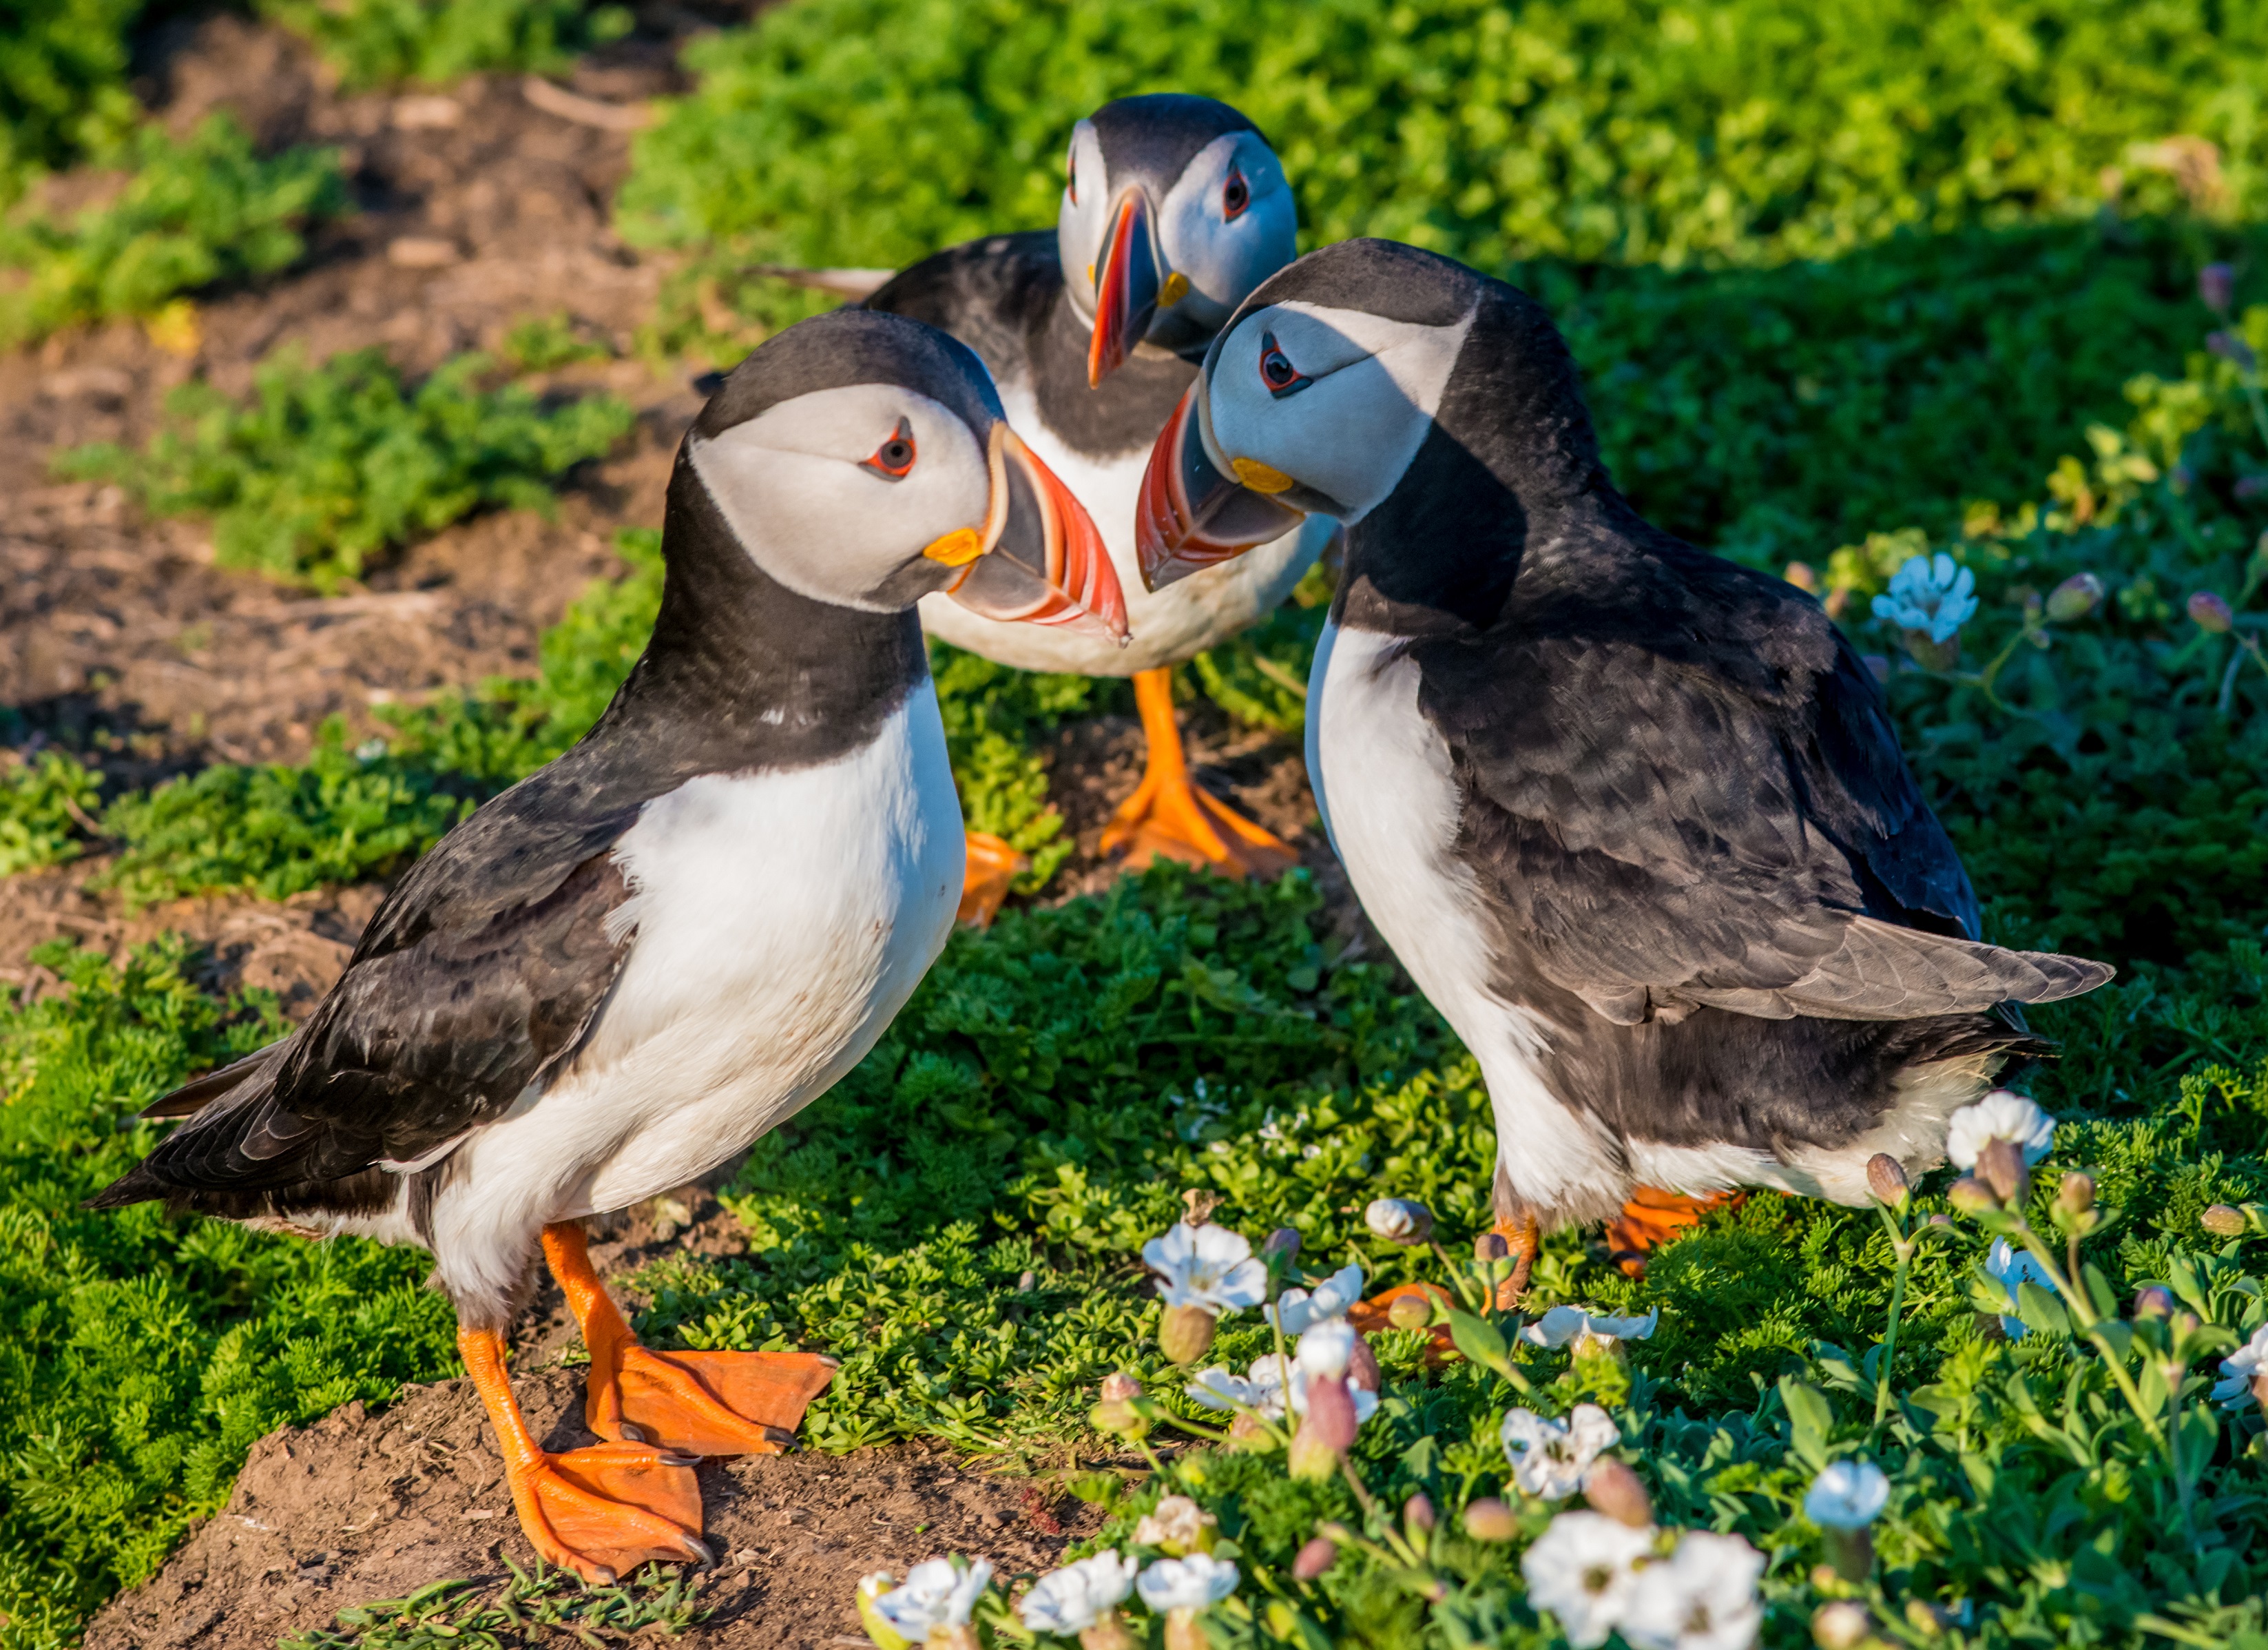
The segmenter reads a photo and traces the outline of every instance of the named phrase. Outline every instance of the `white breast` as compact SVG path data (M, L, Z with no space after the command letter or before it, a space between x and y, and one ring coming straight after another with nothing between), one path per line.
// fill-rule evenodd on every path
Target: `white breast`
M552 1220L617 1208L683 1184L726 1160L828 1088L874 1044L949 937L964 870L963 835L933 689L925 681L865 747L825 765L788 771L698 777L649 804L615 851L633 893L612 920L637 938L582 1056L546 1090L526 1094L504 1121L475 1133L436 1212L437 1250L452 1248L445 1228Z
M1123 650L1108 638L1056 628L983 618L939 593L925 598L919 606L924 630L949 643L1017 668L1096 675L1126 675L1183 661L1247 628L1278 606L1325 548L1334 527L1328 518L1313 518L1285 537L1152 593L1143 586L1134 541L1137 502L1151 446L1149 442L1101 460L1067 449L1041 422L1035 397L1026 383L1003 383L999 388L1009 423L1083 504L1101 534L1126 598L1131 640Z
M1627 1182L1613 1144L1595 1121L1563 1105L1550 1094L1536 1067L1549 1028L1491 990L1491 951L1480 917L1484 895L1454 852L1462 807L1446 744L1418 708L1419 670L1395 638L1331 624L1319 644L1310 685L1307 727L1309 775L1326 829L1366 910L1417 983L1476 1056L1489 1089L1498 1129L1499 1160L1516 1191L1543 1210L1619 1201Z

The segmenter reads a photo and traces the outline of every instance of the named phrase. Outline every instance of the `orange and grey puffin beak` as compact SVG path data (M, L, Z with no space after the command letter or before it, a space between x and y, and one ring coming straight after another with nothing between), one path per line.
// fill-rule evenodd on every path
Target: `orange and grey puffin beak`
M1292 480L1266 467L1239 460L1234 476L1222 473L1211 459L1199 428L1198 398L1206 383L1203 374L1187 390L1156 441L1141 483L1138 505L1137 544L1144 585L1154 591L1280 537L1301 522L1306 513L1273 496L1292 487Z
M973 612L996 620L1098 630L1125 644L1130 637L1124 596L1099 531L1081 505L1003 421L993 424L988 440L990 486L987 518L982 529L964 528L935 541L923 554L961 571L946 593Z
M1162 290L1172 278L1163 274L1153 235L1152 213L1146 193L1138 185L1124 189L1110 212L1108 232L1101 260L1092 273L1095 296L1095 314L1088 361L1090 388L1123 365L1148 328L1160 306Z

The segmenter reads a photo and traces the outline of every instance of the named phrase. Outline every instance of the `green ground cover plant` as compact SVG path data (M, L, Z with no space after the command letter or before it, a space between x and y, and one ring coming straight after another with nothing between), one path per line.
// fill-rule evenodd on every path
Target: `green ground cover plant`
M310 39L349 86L357 89L409 82L439 85L482 71L512 70L550 72L565 67L579 52L629 33L634 21L630 7L578 0L351 0L335 5L318 0L259 0L261 14Z
M357 575L374 555L431 534L482 507L548 509L555 500L551 482L577 463L605 455L628 431L636 416L627 402L602 393L550 407L523 385L497 381L492 362L477 352L455 357L412 387L379 349L354 351L311 365L301 352L288 348L260 366L252 399L240 406L201 380L181 387L167 401L171 423L139 453L106 445L80 448L56 460L60 474L115 480L155 515L210 517L218 562L327 589Z
M298 147L269 158L258 155L242 128L225 113L210 115L184 140L155 125L143 127L114 157L130 175L114 199L62 221L40 213L18 212L0 225L0 347L15 347L63 328L122 317L151 318L179 296L221 283L259 279L288 268L306 253L308 229L348 210L335 151Z
M104 151L129 129L139 111L125 85L129 59L127 30L142 9L143 0L14 0L0 11L0 203L11 199L34 170L68 166L88 153Z

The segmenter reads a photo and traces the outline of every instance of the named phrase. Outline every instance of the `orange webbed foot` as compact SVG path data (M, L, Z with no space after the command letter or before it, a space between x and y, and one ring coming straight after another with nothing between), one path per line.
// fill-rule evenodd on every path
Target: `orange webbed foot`
M1296 851L1272 834L1193 785L1172 703L1171 668L1138 672L1132 680L1147 747L1147 766L1135 793L1119 807L1101 836L1104 854L1123 854L1128 866L1138 868L1162 857L1236 877L1272 877L1299 863Z
M1719 1193L1697 1197L1649 1187L1638 1190L1624 1205L1621 1214L1606 1223L1604 1231L1612 1260L1627 1277L1643 1278L1650 1255L1699 1225L1709 1212L1722 1206L1736 1205L1746 1197L1744 1192Z
M989 926L1009 893L1014 878L1030 868L1030 859L1001 837L987 833L968 830L966 834L966 873L957 917L959 923L979 928Z
M559 1454L543 1454L507 1475L523 1528L542 1560L574 1570L590 1582L608 1585L648 1562L693 1562L712 1566L715 1558L702 1539L703 1509L692 1456L633 1443L612 1442Z
M697 1455L774 1455L791 1446L809 1403L827 1385L838 1364L833 1358L807 1353L656 1351L633 1344L621 1348L611 1403L595 1367L588 1408L593 1429Z

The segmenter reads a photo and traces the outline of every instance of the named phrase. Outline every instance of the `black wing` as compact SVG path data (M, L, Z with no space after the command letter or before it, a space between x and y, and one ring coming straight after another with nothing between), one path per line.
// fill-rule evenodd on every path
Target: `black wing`
M166 1096L147 1116L196 1115L94 1202L97 1207L197 1191L248 1191L342 1181L378 1164L417 1162L503 1110L573 1052L604 999L633 940L614 917L629 895L611 852L646 799L582 780L571 755L491 800L410 869L372 919L343 975L306 1021L284 1041Z
M1903 1020L2073 996L2110 976L2102 963L1979 945L1977 898L1949 839L1918 791L1872 677L1817 605L1788 586L1668 540L1618 557L1576 553L1521 571L1506 620L1478 637L1418 642L1422 709L1447 740L1463 806L1461 847L1504 919L1505 949L1620 1024L1705 1005L1758 1016Z
M996 379L1030 376L1032 340L1042 333L1062 299L1063 284L1057 237L1053 231L1033 231L987 237L940 251L904 269L861 302L861 307L899 314L939 328L976 351Z

